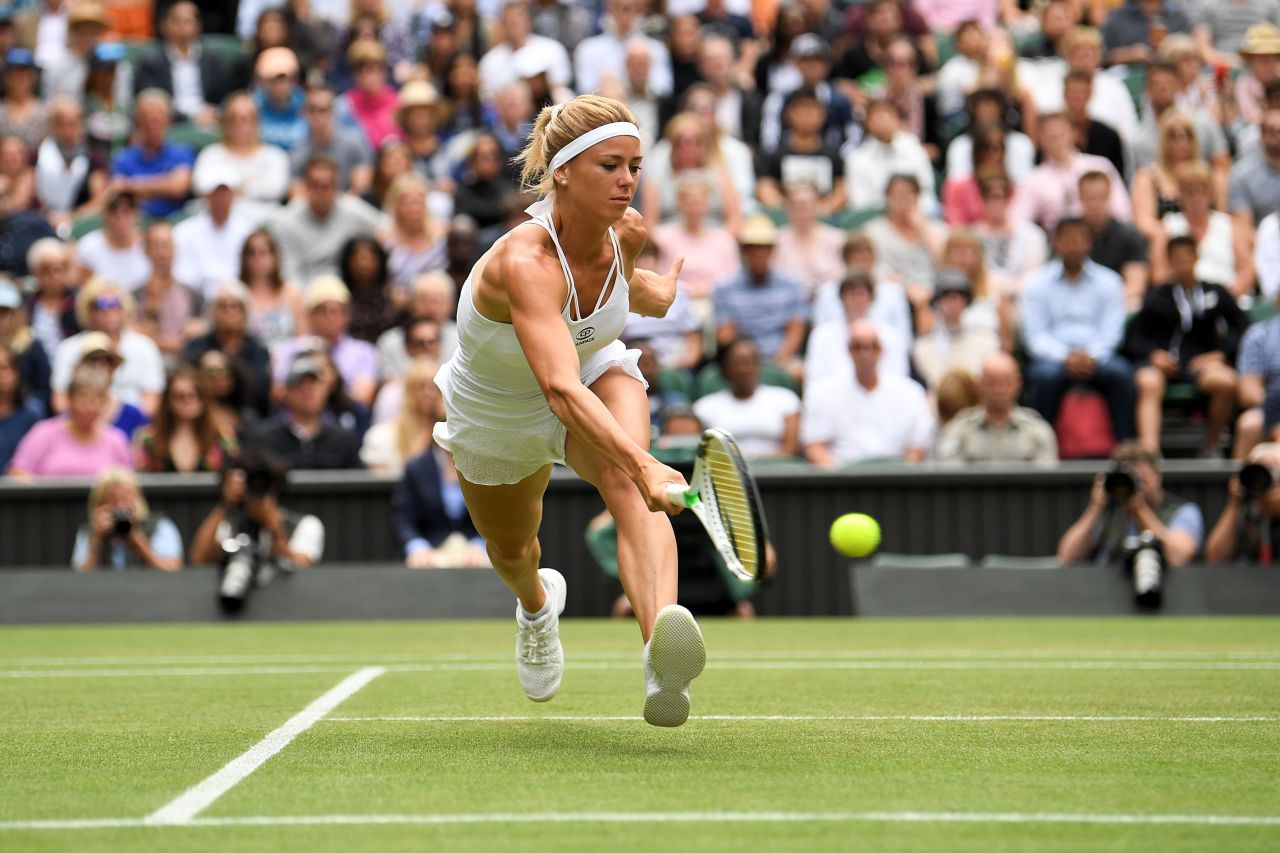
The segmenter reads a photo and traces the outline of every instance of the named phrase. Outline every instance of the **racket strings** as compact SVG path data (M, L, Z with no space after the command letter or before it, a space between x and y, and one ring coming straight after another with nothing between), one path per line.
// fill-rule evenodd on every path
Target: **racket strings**
M724 449L713 444L707 448L705 459L712 488L714 505L730 538L734 550L747 571L754 575L758 570L757 534L753 511L748 497L744 476L736 459Z

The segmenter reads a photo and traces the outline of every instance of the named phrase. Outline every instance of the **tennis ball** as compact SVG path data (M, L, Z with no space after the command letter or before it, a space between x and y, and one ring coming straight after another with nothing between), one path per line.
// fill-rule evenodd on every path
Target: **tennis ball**
M863 557L874 551L880 543L881 537L880 527L874 518L862 513L849 513L836 518L830 529L829 536L832 546L843 555L851 557Z

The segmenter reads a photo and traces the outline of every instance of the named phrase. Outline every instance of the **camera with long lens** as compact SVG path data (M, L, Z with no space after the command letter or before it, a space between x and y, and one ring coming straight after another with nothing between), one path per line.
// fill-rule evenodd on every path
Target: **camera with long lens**
M219 587L219 604L225 613L237 613L242 610L256 581L258 562L253 540L247 533L242 532L221 542L223 569Z
M128 508L119 508L112 511L112 533L114 537L121 538L127 538L131 533L134 525L132 513Z
M1165 563L1162 546L1151 531L1144 531L1139 535L1127 537L1125 541L1124 554L1124 564L1132 582L1135 602L1139 607L1148 610L1159 609L1163 600L1163 586Z
M1244 466L1238 474L1239 481L1246 498L1251 501L1261 499L1275 484L1277 480L1276 471L1269 466L1255 462Z
M1123 504L1129 501L1137 492L1137 480L1131 466L1125 463L1117 463L1104 479L1104 489L1109 498L1117 504Z

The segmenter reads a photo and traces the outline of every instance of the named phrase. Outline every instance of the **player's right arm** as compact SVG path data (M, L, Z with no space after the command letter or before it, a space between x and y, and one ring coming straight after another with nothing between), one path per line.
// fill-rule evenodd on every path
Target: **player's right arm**
M507 239L497 260L498 284L505 292L515 333L552 413L565 425L570 434L623 471L634 482L651 511L675 511L665 494L667 483L685 483L680 473L658 462L626 434L602 401L581 382L579 358L561 312L566 292L562 272L541 247L528 239Z

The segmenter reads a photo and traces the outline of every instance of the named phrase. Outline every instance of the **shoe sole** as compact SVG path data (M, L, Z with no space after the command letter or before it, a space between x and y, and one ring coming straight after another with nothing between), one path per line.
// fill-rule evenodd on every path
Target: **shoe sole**
M691 681L704 670L706 659L705 641L695 620L688 610L677 605L671 605L661 611L656 619L649 646L649 664L661 687L657 692L647 696L644 705L644 718L651 726L676 727L686 723L691 703L685 691Z
M538 570L539 577L545 581L544 586L549 587L549 593L557 596L557 617L564 612L567 595L567 584L561 573L555 570L543 568ZM545 693L536 696L526 692L526 697L535 702L547 702L557 694L562 682L562 677L552 684ZM561 676L563 676L563 661L561 667Z

